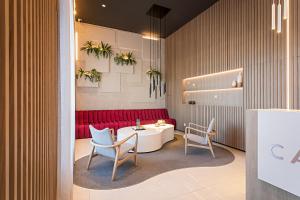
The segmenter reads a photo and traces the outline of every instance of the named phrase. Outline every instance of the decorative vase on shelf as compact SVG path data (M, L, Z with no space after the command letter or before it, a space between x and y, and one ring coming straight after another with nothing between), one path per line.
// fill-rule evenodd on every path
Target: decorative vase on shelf
M232 83L232 87L234 88L237 87L237 81L234 80Z
M237 77L237 87L242 87L243 85L243 81L242 72L239 72L238 76Z

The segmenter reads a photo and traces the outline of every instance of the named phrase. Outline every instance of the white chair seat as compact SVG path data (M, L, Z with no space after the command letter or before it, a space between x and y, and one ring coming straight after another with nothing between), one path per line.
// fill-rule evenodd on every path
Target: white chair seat
M135 144L125 143L123 143L120 147L120 156L122 156L129 152L131 150L135 148Z
M207 145L208 143L206 138L198 135L192 134L187 134L187 139L194 142L204 145Z

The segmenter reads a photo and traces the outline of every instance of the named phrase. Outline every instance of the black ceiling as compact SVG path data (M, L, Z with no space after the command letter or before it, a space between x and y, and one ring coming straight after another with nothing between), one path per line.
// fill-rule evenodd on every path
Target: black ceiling
M76 0L76 6L77 18L81 18L83 22L97 25L119 29L142 34L149 31L149 18L146 14L150 7L154 4L160 5L171 9L167 16L167 36L173 33L186 23L208 8L218 0L162 0L158 1L152 0ZM101 7L103 3L107 6L105 8Z

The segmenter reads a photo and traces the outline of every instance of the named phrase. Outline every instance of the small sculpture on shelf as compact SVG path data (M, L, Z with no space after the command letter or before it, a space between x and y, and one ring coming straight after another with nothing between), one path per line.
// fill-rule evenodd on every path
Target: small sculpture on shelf
M232 82L232 86L233 88L237 87L237 81L235 80L233 81Z
M243 87L243 79L242 72L239 72L238 77L237 75L237 79L232 82L232 86L233 88L238 87Z
M242 72L239 72L238 76L237 77L237 87L242 87L243 85L243 79Z

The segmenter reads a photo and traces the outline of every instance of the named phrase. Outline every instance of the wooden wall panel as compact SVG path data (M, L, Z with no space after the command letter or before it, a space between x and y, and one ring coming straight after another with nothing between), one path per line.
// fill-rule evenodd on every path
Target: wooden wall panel
M6 165L7 155L6 157L7 149L6 141L7 137L7 130L6 132L7 125L5 125L6 121L6 114L7 114L5 105L6 91L5 87L6 87L5 81L7 80L7 70L5 66L7 53L4 51L6 44L5 36L8 34L8 29L7 31L5 20L7 19L3 16L5 15L6 2L4 1L0 1L0 45L1 43L0 50L0 67L1 71L0 76L0 198L1 200L6 198L7 193L6 188L7 190L6 184L7 178L6 173L7 175L7 169Z
M289 44L290 56L290 89L290 100L291 108L296 109L300 109L300 12L299 14L300 6L300 2L297 0L291 0L290 11L290 40Z
M247 33L247 19L243 16L247 9L246 1L232 0L223 0L218 2L195 18L180 29L175 33L168 37L166 41L166 68L168 92L167 99L167 107L171 116L177 120L178 124L177 129L184 130L184 123L191 121L202 124L208 124L210 119L214 116L217 120L216 129L218 129L218 135L215 139L215 141L240 149L244 149L244 136L243 125L243 106L223 106L198 104L194 106L183 104L183 92L184 88L182 84L183 79L190 77L208 74L240 68L244 68L247 54L247 48L239 44L245 41L246 35L241 33Z
M296 0L290 0L290 29L289 33L290 43L290 56L289 60L290 76L289 84L290 90L290 96L287 98L287 33L287 20L284 20L282 26L282 33L279 34L275 31L271 31L271 10L272 0L220 0L207 10L199 15L170 36L166 40L166 71L168 88L167 103L167 107L170 113L178 122L178 129L183 130L183 124L190 120L198 123L197 118L206 117L199 112L198 116L189 117L185 117L190 110L189 106L182 103L182 80L189 77L207 74L239 68L244 68L244 79L243 106L235 108L227 114L229 118L237 114L234 110L239 109L288 108L287 99L290 101L290 107L294 109L300 109L300 16L299 12L300 8L300 2ZM220 133L222 137L232 137L232 134L227 129ZM244 138L244 130L241 130L236 136ZM209 105L195 105L195 111L199 107ZM228 144L220 140L216 139L217 142ZM243 145L241 149L246 149ZM188 41L184 38L190 38ZM243 118L244 114L239 117Z
M39 200L56 199L57 152L58 122L58 80L57 76L58 64L58 26L57 1L49 0L40 1L36 0L29 0L25 2L21 0L2 0L0 6L1 27L0 44L1 80L0 103L1 115L0 120L1 126L0 157L0 182L0 200Z

